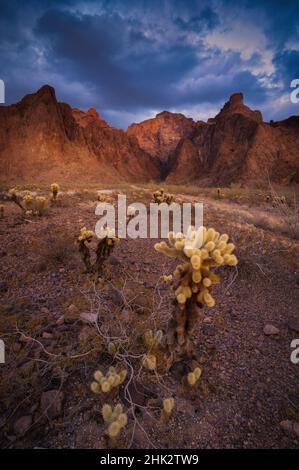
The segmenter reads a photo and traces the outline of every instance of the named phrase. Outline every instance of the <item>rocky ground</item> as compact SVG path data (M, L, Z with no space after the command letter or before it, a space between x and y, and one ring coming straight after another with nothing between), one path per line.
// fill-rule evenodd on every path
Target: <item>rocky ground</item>
M194 338L202 375L194 390L185 386L182 379L183 370L179 363L166 373L161 354L156 373L141 368L141 358L144 351L142 336L147 328L165 328L171 312L171 293L160 279L160 275L172 272L176 262L165 258L153 249L156 240L121 240L117 245L100 281L84 273L76 242L81 226L94 229L97 218L94 213L96 202L94 192L61 194L58 204L42 217L26 219L14 203L5 202L4 218L0 220L0 336L6 345L6 364L1 366L0 399L0 443L2 448L102 448L108 445L101 413L103 398L91 392L90 387L95 369L105 370L118 361L106 351L112 338L122 341L119 360L129 371L127 382L110 398L115 403L121 401L128 412L128 423L115 445L119 447L150 448L297 448L299 443L299 365L290 361L292 339L299 338L298 299L298 241L262 228L257 228L240 216L240 210L256 216L257 208L204 198L204 223L230 235L237 247L238 267L222 269L222 283L213 290L217 301L215 308L204 310L198 330ZM161 397L175 397L175 409L167 425L161 421ZM134 189L129 194L131 200L149 200L149 193ZM186 200L199 200L194 196L184 196Z

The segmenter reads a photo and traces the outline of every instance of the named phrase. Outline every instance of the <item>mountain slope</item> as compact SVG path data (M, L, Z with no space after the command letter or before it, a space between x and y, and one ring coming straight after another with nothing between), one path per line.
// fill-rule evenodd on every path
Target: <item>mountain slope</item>
M54 89L46 85L41 88L38 92L24 97L20 102L14 105L0 107L0 160L1 168L0 179L5 181L14 180L24 180L51 181L55 179L62 181L101 181L105 182L122 181L144 181L159 177L159 171L155 162L139 146L135 138L128 136L125 132L111 127L99 118L95 110L91 110L87 113L78 110L74 110L67 104L57 102Z

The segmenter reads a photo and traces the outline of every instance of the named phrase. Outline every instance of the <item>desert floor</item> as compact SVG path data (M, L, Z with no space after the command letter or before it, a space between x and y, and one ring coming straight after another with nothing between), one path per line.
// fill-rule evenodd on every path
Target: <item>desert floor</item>
M96 222L96 190L69 190L61 193L56 204L42 217L25 218L18 207L10 201L4 201L4 216L0 221L0 337L5 341L6 363L0 365L0 447L5 448L103 448L107 446L145 448L293 448L299 445L299 435L292 429L283 429L282 421L299 422L299 365L291 362L291 340L299 338L298 257L299 242L290 233L286 213L264 202L245 197L217 198L207 191L186 191L180 186L175 191L186 201L202 201L204 205L204 224L229 234L236 247L239 264L234 268L225 268L220 271L221 284L213 288L217 304L213 309L204 308L194 340L198 358L190 365L202 367L202 375L194 389L184 385L185 365L178 363L169 371L165 371L163 352L157 353L157 370L153 372L142 367L142 356L146 351L143 341L144 333L148 328L165 330L172 308L172 293L160 276L171 273L177 263L154 251L155 240L122 240L117 244L100 280L84 272L76 241L81 228L85 226L93 230ZM118 364L128 369L128 378L122 386L106 399L91 392L90 387L96 369L106 370L109 366ZM105 401L112 403L122 402L130 420L115 443L107 442L101 408ZM151 188L128 185L120 189L127 194L129 201L150 202ZM168 424L161 420L161 398L175 397L175 407ZM111 340L119 346L117 359L107 352ZM278 328L276 334L266 335L264 329L267 324ZM107 195L115 200L117 188Z

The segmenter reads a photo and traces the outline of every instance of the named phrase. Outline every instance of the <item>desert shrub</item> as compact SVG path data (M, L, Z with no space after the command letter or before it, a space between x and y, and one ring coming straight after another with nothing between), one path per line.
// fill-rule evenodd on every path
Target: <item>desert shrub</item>
M190 226L186 237L181 233L170 232L168 236L168 244L163 241L154 245L157 251L171 258L179 258L182 262L176 268L170 282L175 294L175 308L166 333L167 344L172 360L178 355L193 355L193 350L190 337L197 323L199 314L198 308L205 305L212 308L215 304L215 300L210 292L211 286L220 282L219 276L214 273L212 269L225 265L234 266L239 262L233 252L235 247L232 243L228 243L230 237L226 234L221 235L212 228L201 227L197 230Z

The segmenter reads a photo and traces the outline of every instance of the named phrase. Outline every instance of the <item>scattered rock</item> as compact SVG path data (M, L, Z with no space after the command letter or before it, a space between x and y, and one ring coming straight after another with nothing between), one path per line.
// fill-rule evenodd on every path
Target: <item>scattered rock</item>
M64 315L61 315L56 322L56 326L57 325L59 326L64 324Z
M112 256L109 256L108 260L107 260L109 264L115 266L120 264L120 262L115 256L111 255Z
M62 410L63 402L64 398L64 394L62 391L56 390L48 390L50 391L43 392L41 398L41 402L40 404L42 413L44 413L49 419L53 419L57 417L61 414Z
M17 435L21 435L20 436L25 434L32 424L32 417L31 415L27 415L19 418L14 424L14 431Z
M280 330L278 328L271 324L266 324L263 330L264 334L268 336L272 335L276 335L279 334Z
M87 312L83 312L81 313L80 314L80 318L83 323L96 323L97 321L98 315L97 313Z
M42 307L41 309L41 313L44 314L48 314L49 313L49 309L46 307Z
M113 289L111 292L111 300L117 305L123 305L124 301L123 296L120 290L116 289Z
M213 318L209 316L207 318L206 316L203 320L203 323L207 324L211 324L213 322Z
M79 311L77 307L73 304L71 304L68 308L64 316L64 320L69 323L77 320L78 318Z
M43 332L42 337L42 338L47 339L52 339L53 337L53 335L52 334L47 332Z

